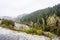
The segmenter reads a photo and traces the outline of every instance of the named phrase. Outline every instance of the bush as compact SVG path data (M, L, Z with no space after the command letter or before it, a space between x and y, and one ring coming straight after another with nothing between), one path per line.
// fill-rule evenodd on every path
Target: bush
M34 23L34 27L37 29L39 29L40 25L38 23Z
M35 24L31 21L29 24L30 27L33 27L34 25Z
M11 29L13 29L15 27L11 25L10 24L8 28Z
M34 28L27 29L23 28L21 31L31 34L29 33L33 34L36 34L36 29Z
M2 27L9 28L10 29L14 29L14 22L11 20L3 19L1 24L0 25Z
M27 29L23 28L22 30L19 31L27 32Z
M0 25L3 27L6 27L6 25L4 24Z
M45 31L50 31L50 27L48 26L46 26L44 30Z
M36 30L37 34L39 35L43 35L43 31L41 30Z
M14 22L11 20L7 20L5 19L4 21L3 19L1 24L5 24L7 26L11 25L14 26Z
M56 26L56 20L55 16L52 16L48 17L47 21L47 25L50 26Z
M32 27L32 29L31 27L28 31L28 33L35 33L36 31L36 29Z
M42 35L43 35L43 31L42 30L38 30L32 27L33 28L27 29L23 28L23 30L21 31L31 34Z
M60 35L60 27L58 27L56 33L59 37Z
M54 38L55 36L55 35L49 32L48 32L47 36L50 38Z

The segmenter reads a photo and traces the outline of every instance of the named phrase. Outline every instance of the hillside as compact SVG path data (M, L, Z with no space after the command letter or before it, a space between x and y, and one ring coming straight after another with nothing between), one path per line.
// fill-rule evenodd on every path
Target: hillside
M20 23L26 24L30 26L30 28L31 26L33 30L34 28L37 29L42 29L43 31L47 31L55 34L59 36L60 36L60 30L59 32L60 28L60 4L56 5L52 7L49 7L44 9L38 10L27 15L22 17L20 20ZM35 31L36 31L36 30L35 29ZM33 32L34 34L34 31Z
M58 16L60 16L60 4L56 5L52 7L49 7L44 9L38 10L34 12L33 12L30 14L29 14L21 19L21 21L25 21L25 22L29 21L30 23L30 21L37 22L36 17L38 20L38 17L42 17L46 19L47 17L53 15L54 13Z
M21 18L27 15L28 14L23 14L19 15L17 17L13 18L15 22L16 22L20 23L20 19L23 19Z

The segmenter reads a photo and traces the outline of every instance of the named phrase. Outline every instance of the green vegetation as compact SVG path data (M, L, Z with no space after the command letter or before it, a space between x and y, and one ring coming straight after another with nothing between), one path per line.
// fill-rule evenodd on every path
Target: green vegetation
M34 11L36 12L32 12L32 13L25 16L20 19L21 22L19 23L23 23L29 25L29 26L40 30L41 29L44 31L50 32L59 36L60 32L60 4L56 5L52 7L49 7L45 9Z
M4 19L6 20L3 19L1 24L4 24L8 26L10 25L14 26L14 22L11 20L10 20Z
M30 34L41 35L43 35L43 31L41 29L39 30L35 28L31 27L33 28L28 29L24 29L23 27L22 31L27 33Z
M60 27L58 27L56 33L59 37L60 35Z
M50 7L45 9L34 11L36 12L32 12L32 13L22 17L23 18L19 19L20 21L19 22L30 26L30 28L28 29L22 28L22 30L18 30L16 31L21 31L32 34L40 35L44 35L44 32L48 32L49 33L45 36L51 37L49 38L53 38L55 35L54 34L58 35L59 37L60 35L60 4L58 5L53 6L55 7ZM15 30L17 29L14 29L14 22L10 20L3 20L1 24L4 28L5 27Z
M49 32L48 32L47 36L51 38L54 38L55 36L55 35Z
M39 35L43 35L43 31L41 30L36 30L37 34Z
M0 25L1 26L5 28L14 29L14 21L5 19L3 19L1 24Z

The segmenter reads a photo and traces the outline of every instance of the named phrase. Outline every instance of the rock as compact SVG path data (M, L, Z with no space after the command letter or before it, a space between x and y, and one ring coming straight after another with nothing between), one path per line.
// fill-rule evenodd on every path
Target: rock
M29 34L22 32L18 32L7 29L3 28L0 27L0 40L50 40L50 38L43 36L41 36ZM54 38L51 40L60 40L58 38Z
M18 37L17 35L10 35L6 34L8 35L0 34L0 40L18 40L17 36Z
M51 39L53 40L60 40L57 36L56 38Z
M29 29L29 26L28 26L24 24L15 23L15 29L20 30L24 28Z

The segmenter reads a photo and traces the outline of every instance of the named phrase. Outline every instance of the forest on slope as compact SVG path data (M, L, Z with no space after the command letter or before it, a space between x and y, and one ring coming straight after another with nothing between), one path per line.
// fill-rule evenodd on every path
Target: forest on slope
M31 27L38 29L42 29L42 30L51 32L58 35L59 37L60 35L60 4L56 5L52 7L49 7L44 9L38 10L34 12L32 12L32 13L25 16L20 19L20 23L23 23L29 25Z
M56 36L54 35L60 36L60 4L56 5L52 7L49 7L45 9L39 10L36 11L31 13L32 14L28 14L21 16L23 15L18 16L16 20L15 21L2 19L2 24L1 22L0 26L3 27L14 30L15 31L20 31L25 32L30 34L39 35L44 35L50 37L51 38ZM29 26L29 29L27 29L23 27L22 28L22 29L17 30L14 25L14 24L17 20L17 23L25 24ZM47 33L47 34L46 35L46 33Z
M34 12L32 12L32 13L27 15L20 19L21 22L25 22L23 21L28 22L33 21L34 23L37 22L38 19L42 18L47 19L48 17L54 15L52 14L56 14L56 16L60 16L60 4L56 5L52 7L49 7L45 9L38 10Z

